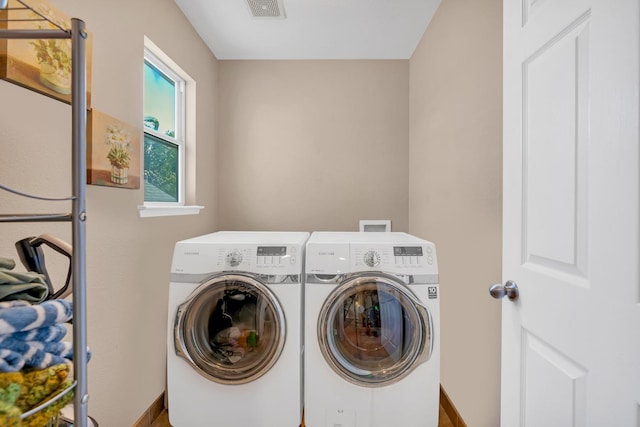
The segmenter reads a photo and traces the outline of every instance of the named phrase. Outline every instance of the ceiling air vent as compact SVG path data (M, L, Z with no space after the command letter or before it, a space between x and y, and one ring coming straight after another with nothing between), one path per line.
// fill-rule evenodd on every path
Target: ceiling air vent
M268 18L285 19L285 14L284 7L282 1L283 0L246 0L247 5L248 5L252 15L255 18Z

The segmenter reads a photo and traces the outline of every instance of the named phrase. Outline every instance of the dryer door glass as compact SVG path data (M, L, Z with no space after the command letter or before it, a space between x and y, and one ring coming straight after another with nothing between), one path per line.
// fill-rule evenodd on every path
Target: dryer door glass
M201 374L214 381L226 384L242 384L256 379L265 374L278 358L284 345L285 323L283 311L275 296L267 287L253 277L240 274L233 274L216 277L199 286L185 303L179 307L175 332L176 350Z
M432 335L430 314L405 285L391 277L380 275L364 275L348 280L339 286L329 297L321 313L318 325L319 344L325 358L332 368L344 378L358 385L371 386L387 385L399 380L411 372L415 367L429 358L431 351Z

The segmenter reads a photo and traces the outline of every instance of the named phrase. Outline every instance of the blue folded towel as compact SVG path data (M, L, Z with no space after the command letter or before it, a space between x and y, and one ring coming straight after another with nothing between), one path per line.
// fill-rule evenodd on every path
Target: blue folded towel
M32 305L27 302L21 300L0 302L0 334L11 334L17 332L29 331L35 329L54 325L67 322L72 319L72 303L65 300L56 299L43 302L39 304Z
M63 363L70 363L73 359L73 346L71 342L51 342L47 343L35 342L28 342L11 339L10 335L5 337L0 343L0 372L15 372L22 369L32 368L37 369L44 369L51 366ZM87 354L89 360L91 357L91 351L87 347Z
M0 357L0 372L16 372L25 369L35 368L38 369L44 369L51 366L71 362L69 359L32 347L23 342L24 346L23 351L16 351L8 349L0 349L0 356L4 355L4 357Z
M54 354L69 360L73 360L73 343L65 341L60 342L42 343L42 348L40 349L46 353ZM87 354L90 354L89 350Z
M0 349L0 372L16 372L22 369L25 363L25 359L20 353L14 352L10 350Z
M0 372L15 372L26 368L43 369L57 364L70 363L73 357L73 350L72 343L60 341L66 335L67 329L62 323L69 321L72 317L72 302L56 299L33 305L25 301L20 300L0 302ZM91 353L87 347L87 354L90 359Z
M55 324L57 325L43 327L22 332L17 332L9 335L14 339L24 341L54 342L61 341L65 336L67 332L67 328L62 324Z

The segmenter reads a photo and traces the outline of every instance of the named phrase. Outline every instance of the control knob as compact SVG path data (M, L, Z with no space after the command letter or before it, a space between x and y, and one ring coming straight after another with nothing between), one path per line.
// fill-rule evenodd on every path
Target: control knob
M374 267L380 264L380 256L377 251L370 250L372 251L367 251L364 255L364 261L366 265L370 267Z
M232 267L236 267L241 264L243 258L242 254L238 251L233 251L229 253L228 253L226 257L227 263Z

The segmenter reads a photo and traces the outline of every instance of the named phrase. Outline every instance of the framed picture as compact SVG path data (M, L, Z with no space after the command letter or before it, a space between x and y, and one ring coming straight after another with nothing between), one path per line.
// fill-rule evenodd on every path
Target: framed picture
M90 110L87 117L87 184L109 186L121 188L136 189L140 188L140 143L142 131L140 128L130 125L99 111Z
M0 78L67 103L71 103L71 62L72 58L71 39L0 39ZM71 29L71 19L58 10L46 0L9 0L7 9L0 9L0 29L57 29L51 22L64 29ZM91 75L92 37L89 31L85 45L86 67L87 109L91 104ZM41 18L46 17L51 23Z

